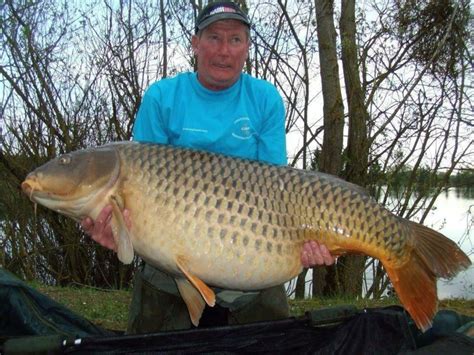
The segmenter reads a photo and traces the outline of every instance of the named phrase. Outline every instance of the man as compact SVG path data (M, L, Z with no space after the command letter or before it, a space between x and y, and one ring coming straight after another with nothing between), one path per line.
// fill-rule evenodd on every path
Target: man
M155 83L149 87L144 96L136 120L133 133L134 140L169 144L199 149L281 165L286 164L286 152L283 102L275 87L266 81L255 79L241 72L247 58L250 44L250 21L237 5L231 2L218 2L207 5L199 15L196 22L196 33L192 38L192 47L197 60L197 73L185 73ZM136 277L129 318L128 333L134 333L189 328L191 324L186 307L172 278L146 264ZM289 309L284 286L280 285L260 292L243 292L215 289L217 304L214 308L207 307L200 322L203 326L243 323L261 320L281 319L289 316ZM111 208L106 206L94 223L88 218L82 222L83 227L99 244L112 249L116 247L112 237L109 223ZM324 246L320 246L315 242L309 242L304 245L301 256L302 264L306 267L317 265L330 265L335 261ZM128 211L124 211L125 219L129 220Z

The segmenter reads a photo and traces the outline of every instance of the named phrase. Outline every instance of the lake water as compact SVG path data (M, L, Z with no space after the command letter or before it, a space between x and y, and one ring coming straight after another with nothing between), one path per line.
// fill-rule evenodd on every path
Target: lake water
M435 204L435 207L425 219L424 224L438 231L451 239L460 245L461 249L470 257L472 263L474 264L474 230L468 230L469 223L472 223L474 216L474 193L469 194L465 191L459 190L453 188L438 197ZM438 296L440 299L453 298L459 298L474 299L474 266L472 266L468 269L461 272L451 280L438 279ZM311 283L312 273L310 269L306 278L306 288L305 292L307 297L311 295ZM290 288L294 288L294 283L291 284Z
M424 224L429 226L439 231L461 245L461 249L468 255L474 264L474 230L468 230L469 223L472 223L474 216L474 196L455 189L450 189L448 192L439 196L435 204L436 208L427 218ZM459 298L474 299L474 266L471 265L469 269L459 273L456 277L451 280L438 280L438 295L440 299L449 298Z

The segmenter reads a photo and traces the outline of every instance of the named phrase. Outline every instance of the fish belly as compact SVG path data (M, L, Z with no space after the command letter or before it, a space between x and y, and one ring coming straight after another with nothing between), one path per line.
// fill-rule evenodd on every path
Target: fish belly
M384 253L390 256L403 247L403 234L394 217L377 207L368 196L342 180L325 175L278 167L196 151L171 148L166 146L139 144L122 148L123 174L128 177L126 185L126 205L131 210L133 223L133 243L135 251L144 258L165 271L176 275L180 274L175 261L177 257L184 257L191 272L209 284L232 289L259 289L285 282L301 272L300 251L305 240L315 239L325 244L334 252L359 251L378 256ZM387 236L399 235L394 251L388 249Z

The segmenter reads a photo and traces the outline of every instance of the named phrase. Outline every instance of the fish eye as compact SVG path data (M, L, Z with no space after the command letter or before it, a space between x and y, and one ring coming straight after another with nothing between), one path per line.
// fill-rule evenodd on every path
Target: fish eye
M66 165L70 164L71 161L71 157L68 155L64 155L59 158L59 164L62 165Z

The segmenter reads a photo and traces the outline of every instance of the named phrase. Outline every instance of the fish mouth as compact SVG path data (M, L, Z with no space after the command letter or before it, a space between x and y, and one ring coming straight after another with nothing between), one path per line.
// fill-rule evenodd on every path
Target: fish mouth
M35 196L39 193L40 195L42 192L42 188L40 184L36 181L32 179L28 179L21 183L21 188L26 195L28 196L31 201L35 202L34 200Z
M70 217L77 221L80 220L79 215L82 216L81 212L87 197L84 199L79 199L71 197L66 199L66 195L44 191L40 183L33 178L28 178L21 184L21 188L24 192L34 204L35 215L37 211L37 203L57 212Z
M48 192L44 191L43 187L36 179L32 178L28 178L23 182L21 184L21 188L23 192L27 195L32 202L38 203L42 200L46 198L49 200L57 201L59 200L63 201L66 200L65 195L57 193Z

